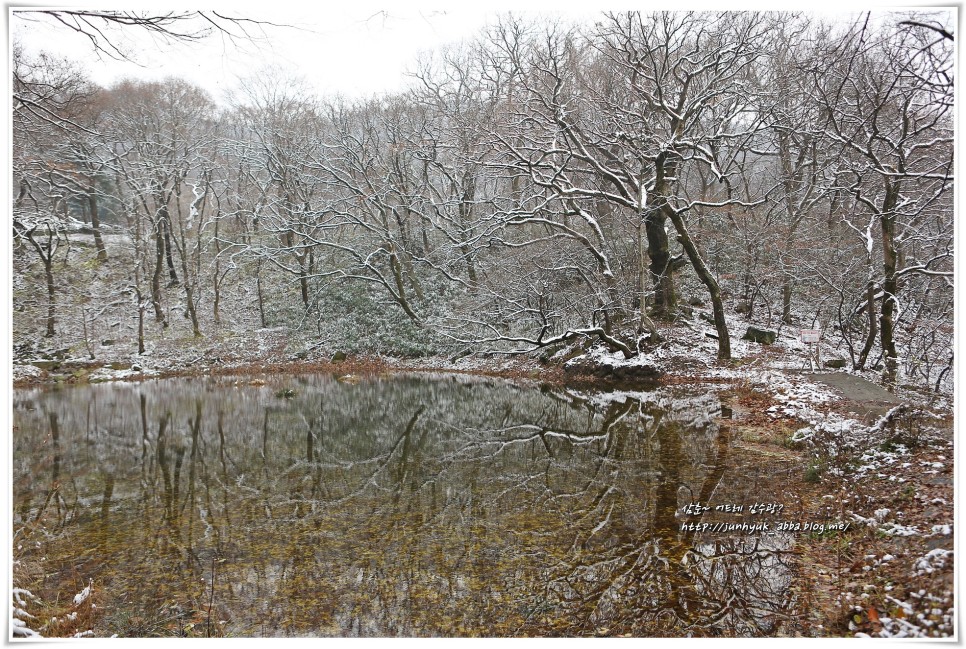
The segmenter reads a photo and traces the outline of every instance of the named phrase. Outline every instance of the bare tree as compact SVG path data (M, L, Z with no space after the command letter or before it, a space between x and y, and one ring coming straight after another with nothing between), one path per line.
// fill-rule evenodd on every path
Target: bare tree
M65 178L76 179L73 160L65 159L63 143L73 133L90 130L91 118L90 104L93 91L87 79L68 62L56 60L44 55L30 58L17 43L13 52L13 149L12 172L17 189L13 207L13 226L15 241L28 243L43 264L47 298L46 337L55 336L56 288L54 268L56 254L66 240L65 235L70 219L68 200L77 186L65 188L61 181ZM104 249L101 242L98 254Z
M902 29L872 29L868 16L857 22L841 39L831 42L826 55L812 70L817 97L828 117L823 135L835 148L840 163L836 171L836 188L850 200L843 210L844 223L860 234L870 262L877 246L881 257L880 273L869 275L865 308L871 312L873 302L879 301L878 332L885 365L883 377L890 384L898 379L899 357L896 341L896 321L902 310L899 296L903 275L917 274L949 278L953 277L946 264L952 259L950 232L941 226L941 236L931 239L922 237L930 223L949 221L949 191L952 186L952 158L951 85L942 84L946 60L952 56L951 42L943 37L923 47L907 31L921 28L913 24ZM859 360L864 361L870 347L868 340Z
M53 24L80 35L88 41L91 47L98 55L119 60L136 60L136 52L124 45L121 33L139 31L168 42L189 42L198 41L214 34L220 34L236 44L254 41L264 36L264 28L268 26L281 26L269 21L251 19L216 11L191 11L183 10L162 12L148 11L97 10L77 9L37 9L15 8L12 14L20 20Z
M147 231L154 240L154 263L151 272L151 294L156 320L167 327L168 323L163 309L162 278L166 269L169 278L168 287L183 286L186 299L186 316L190 318L195 336L201 335L196 306L196 286L200 266L198 234L203 226L204 210L210 176L209 152L214 134L211 101L202 90L184 82L172 79L158 83L123 82L111 89L112 103L108 114L109 126L108 141L115 155L113 163L131 195L139 217L147 220ZM189 233L195 233L193 256L189 248ZM175 265L175 252L179 260L181 280Z

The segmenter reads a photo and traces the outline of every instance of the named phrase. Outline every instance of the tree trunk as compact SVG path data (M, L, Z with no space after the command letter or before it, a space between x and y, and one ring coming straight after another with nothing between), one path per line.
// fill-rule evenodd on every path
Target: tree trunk
M391 243L390 242L389 258L395 286L396 290L395 296L397 301L413 322L417 323L421 322L410 306L406 293L404 281L402 275L402 266L399 261Z
M718 284L708 269L697 248L690 236L681 215L669 205L664 203L663 208L674 225L678 233L678 240L682 245L698 277L707 288L712 304L715 326L718 337L718 350L717 357L719 361L731 360L730 337L727 326L723 304Z
M892 385L896 383L898 376L898 356L895 345L894 334L894 316L896 308L896 300L897 286L896 275L897 267L895 245L895 218L891 210L882 214L881 223L883 246L883 255L884 275L880 325L881 346L883 351L885 367L883 377L885 383ZM890 193L898 194L898 189L890 186Z
M36 227L27 232L27 238L38 254L42 262L45 274L48 302L45 337L54 337L55 333L55 286L52 268L52 262L54 254L54 235L48 226L47 237L47 247L45 251L43 246L36 241L33 235L37 228Z
M669 240L666 229L666 220L661 209L653 209L648 212L645 222L645 230L647 238L647 253L650 260L649 272L654 286L654 297L652 311L653 316L660 319L671 319L676 311L677 298L674 289L669 248Z
M137 291L138 307L138 354L140 355L145 352L144 336L144 322L145 310L140 290Z
M300 293L304 308L308 309L309 305L309 296L307 271L304 265L304 256L298 256L299 267L300 265L299 275Z
M656 177L654 183L653 193L657 200L656 204L646 212L645 227L648 245L647 252L651 261L650 272L655 291L653 315L658 318L671 320L675 314L677 305L677 297L674 290L672 260L669 249L669 241L665 217L676 212L667 204L668 177L676 177L676 161L669 157L667 152L662 152L655 161Z
M163 239L163 249L168 270L169 278L168 286L177 286L179 282L178 277L176 273L171 250L171 222L166 204L160 209L159 220L159 232Z
M656 327L647 312L648 277L644 239L644 225L643 220L639 223L638 230L638 239L637 244L639 256L638 278L639 296L639 315L637 331L639 337L645 330L650 334L652 342L659 342L661 337Z
M261 260L259 260L256 266L256 283L257 299L260 317L261 328L266 328L266 324L262 286L260 274L261 264Z
M187 308L188 314L192 323L193 335L196 338L201 338L202 334L199 323L194 303L193 290L186 278L185 285L185 289L187 304Z
M220 214L214 219L214 236L213 240L215 248L214 261L214 268L212 285L214 293L213 306L213 318L215 325L220 325L220 314L219 310L220 302L220 254L221 250L219 236L219 232Z
M791 310L792 285L790 281L786 280L783 284L782 289L782 322L787 325L792 325Z
M96 197L91 189L87 195L91 223L97 254L97 260L101 262L107 261L108 258L101 234L98 209Z
M87 350L90 360L95 360L95 356L90 339L87 323L87 311L83 307L80 311L82 319L83 336L86 350ZM93 320L91 324L93 325Z
M478 278L472 254L468 246L464 243L460 245L460 250L466 263L468 280L472 289L476 289L478 285Z
M187 315L190 319L192 323L193 336L200 339L202 336L196 310L193 282L188 269L186 244L184 237L184 232L182 228L180 245L176 240L176 244L180 246L179 252L184 280L183 286L187 303L186 309Z
M48 254L48 256L43 258L48 298L48 309L46 321L46 337L53 337L55 334L55 287L52 269L52 255Z
M152 299L152 303L155 313L156 321L161 322L165 328L168 326L163 311L161 303L161 278L163 270L164 258L164 244L161 231L161 224L160 221L155 224L155 265L151 283Z
M868 356L871 351L878 333L878 327L876 319L875 298L875 290L876 286L874 281L870 279L867 285L867 310L869 322L869 331L862 349L859 354L858 358L854 365L854 369L860 371L864 369Z

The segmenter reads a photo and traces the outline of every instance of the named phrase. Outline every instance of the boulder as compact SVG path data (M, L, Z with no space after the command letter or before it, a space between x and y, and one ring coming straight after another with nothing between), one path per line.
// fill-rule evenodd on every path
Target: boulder
M454 363L463 358L468 356L472 354L472 348L467 347L458 352L449 359L449 362Z
M765 345L770 345L774 343L777 337L777 332L749 326L745 334L742 338L743 340L747 340Z
M342 362L346 360L347 356L345 352L340 351L335 353L332 357L331 362L335 363Z
M564 371L573 373L592 376L611 381L622 381L649 382L660 378L663 373L658 367L650 364L615 365L596 363L587 359L581 358L569 362L564 365Z
M846 361L843 359L831 359L824 362L825 367L831 369L843 369L846 365Z

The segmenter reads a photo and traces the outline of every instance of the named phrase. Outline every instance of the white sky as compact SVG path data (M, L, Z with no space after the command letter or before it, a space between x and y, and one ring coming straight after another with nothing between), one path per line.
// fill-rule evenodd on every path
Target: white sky
M46 18L28 22L18 17L14 7L10 17L11 38L20 40L28 51L42 50L77 61L95 82L105 86L126 75L148 80L177 75L206 88L216 99L238 79L274 65L287 75L302 78L321 95L340 94L355 98L400 89L421 51L436 50L448 44L471 38L498 14L483 7L457 10L424 8L395 3L396 8L384 10L348 2L342 7L282 7L269 10L262 4L220 10L225 12L293 27L264 27L264 38L255 43L234 43L217 34L191 44L166 43L144 35L129 28L110 31L113 40L123 46L140 65L96 57L87 39Z
M303 79L321 96L339 94L349 97L363 97L401 89L420 52L437 50L448 44L472 38L500 12L526 10L552 12L566 16L581 16L589 22L597 10L622 6L587 0L577 5L572 2L543 0L513 4L480 2L458 9L396 1L381 6L357 2L311 7L283 2L235 3L229 8L214 6L220 11L293 27L265 27L264 38L255 43L233 43L216 34L199 43L167 43L127 27L108 31L112 41L122 46L137 63L121 62L96 56L86 38L46 18L29 22L17 17L17 7L10 7L9 30L12 39L19 39L30 52L41 50L77 61L96 83L107 86L119 78L159 79L168 76L178 76L205 88L218 100L238 79L274 66L284 75ZM728 3L727 8L796 9L772 2L761 6ZM142 7L128 3L123 9L162 11L173 10L171 5L146 5ZM809 4L808 9L830 15L831 3L821 2ZM837 3L834 8L856 10L862 6ZM685 7L676 3L665 8Z

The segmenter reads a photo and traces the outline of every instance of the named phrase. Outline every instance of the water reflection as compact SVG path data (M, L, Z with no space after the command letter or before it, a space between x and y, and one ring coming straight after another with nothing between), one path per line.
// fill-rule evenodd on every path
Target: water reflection
M258 386L232 380L167 381L137 385L99 385L52 392L28 391L15 394L14 526L25 533L43 531L45 543L22 549L17 560L46 560L45 588L69 590L77 580L94 579L106 597L97 635L153 635L194 628L194 634L258 636L319 635L514 635L759 636L789 633L796 621L790 541L781 537L710 534L681 530L683 506L692 501L753 502L773 476L743 465L732 451L731 431L715 396L662 393L591 395L563 389L529 389L501 382L460 377L374 379L348 385L327 376L274 378Z

